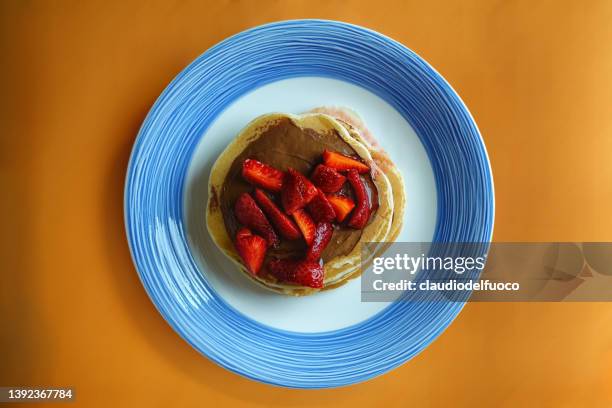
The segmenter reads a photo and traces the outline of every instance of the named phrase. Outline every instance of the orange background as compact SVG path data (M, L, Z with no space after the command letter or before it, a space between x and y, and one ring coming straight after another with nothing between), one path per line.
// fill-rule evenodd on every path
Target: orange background
M89 2L4 1L0 3L1 76L0 167L2 228L0 302L1 312L0 385L70 385L76 388L78 405L93 407L124 406L330 406L491 406L610 407L612 398L612 304L469 304L449 329L425 351L399 369L363 384L332 390L288 390L254 383L215 366L180 339L155 310L140 284L129 255L123 231L122 198L124 175L131 146L146 112L167 83L196 56L225 37L255 25L281 19L315 17L342 20L370 27L401 41L429 61L451 83L470 108L484 136L492 162L497 196L495 240L567 241L612 240L612 164L612 1L527 1L267 1L220 1Z

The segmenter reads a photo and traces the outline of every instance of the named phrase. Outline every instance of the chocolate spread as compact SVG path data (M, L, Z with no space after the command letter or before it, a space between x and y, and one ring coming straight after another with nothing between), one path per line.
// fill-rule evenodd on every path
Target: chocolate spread
M323 151L327 149L347 155L356 155L355 151L333 129L324 133L319 133L312 129L301 129L290 120L284 117L269 125L257 139L249 144L247 148L238 156L234 160L221 189L219 200L225 224L230 236L234 237L239 227L233 209L236 200L242 193L252 191L253 187L241 177L242 162L248 158L256 159L285 172L290 166L308 177L315 166L321 162ZM335 228L330 242L322 254L322 258L324 262L335 257L349 254L358 242L362 232L343 225ZM303 240L282 240L279 248L268 250L267 257L283 258L304 256L307 248ZM362 178L372 202L377 200L376 188L369 173ZM352 192L347 182L343 188L343 193L352 197ZM370 220L376 215L372 213ZM280 206L279 199L276 203ZM377 207L376 201L373 208Z

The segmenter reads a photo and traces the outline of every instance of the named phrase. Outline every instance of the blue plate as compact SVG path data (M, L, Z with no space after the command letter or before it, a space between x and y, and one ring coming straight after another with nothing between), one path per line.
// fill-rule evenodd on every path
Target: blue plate
M125 215L127 235L133 259L145 289L160 312L174 329L191 345L216 363L243 376L270 384L302 388L336 387L363 381L384 373L405 362L421 351L449 325L461 310L463 303L433 302L397 302L363 322L338 330L314 333L292 332L271 327L249 318L232 307L215 291L205 273L201 273L189 246L185 223L185 178L196 146L217 117L236 100L261 86L284 79L299 77L326 77L351 83L377 95L393 107L414 129L430 160L437 191L437 219L433 241L485 242L491 239L494 213L494 200L491 170L480 134L468 110L447 82L421 58L401 44L371 30L339 22L315 20L298 20L269 24L242 32L214 46L183 70L163 92L145 119L134 146L128 169L125 193Z

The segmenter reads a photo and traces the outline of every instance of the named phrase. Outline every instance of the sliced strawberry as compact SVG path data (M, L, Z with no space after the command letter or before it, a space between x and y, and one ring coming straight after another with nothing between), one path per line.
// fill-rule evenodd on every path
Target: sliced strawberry
M299 261L291 259L272 259L268 264L268 269L272 275L281 281L314 288L322 288L324 280L324 270L319 261L311 261L305 260Z
M311 261L318 260L321 256L322 252L329 243L332 237L333 233L333 228L330 222L319 222L316 226L313 242L309 248L306 255L306 259Z
M305 286L315 288L323 288L324 278L324 270L322 265L317 261L309 261L305 260L298 263L293 271L292 282L302 286Z
M346 181L346 177L339 173L334 168L319 164L315 169L311 177L311 179L316 186L322 191L326 193L330 193L338 191Z
M347 174L348 180L352 187L356 198L357 204L348 223L349 226L358 229L362 229L368 221L370 213L370 208L369 199L363 183L356 169L350 169Z
M270 220L271 222L282 237L291 240L299 239L301 235L300 231L292 220L284 213L276 205L265 192L256 188L253 194L255 200Z
M316 195L308 205L307 208L313 219L317 222L329 222L335 219L336 215L335 210L321 190L318 190Z
M287 282L292 280L293 276L293 272L298 262L297 260L293 259L280 259L274 258L269 261L267 266L270 273L274 276L281 281Z
M285 176L283 188L281 192L281 200L286 213L291 214L296 210L305 207L314 197L317 193L317 189L309 180L296 170L289 168Z
M338 222L342 222L355 206L354 201L348 197L339 195L327 195L326 197L334 209L336 214L336 219Z
M279 240L277 235L262 211L258 205L248 193L243 193L236 202L235 207L235 214L238 221L245 226L254 230L263 236L271 247L277 247L279 243Z
M370 209L370 217L379 207L378 193L376 189L371 190L370 201L371 202Z
M247 228L241 228L236 235L235 246L245 265L251 274L257 275L261 269L265 256L267 248L267 243L265 239L257 235L255 235Z
M304 238L307 244L311 245L314 239L314 235L316 227L314 222L307 212L302 209L298 209L292 214L296 223L301 231Z
M340 171L345 171L350 169L354 169L361 173L366 173L369 171L369 167L364 163L357 159L335 152L324 150L323 156L324 164L328 166L336 169Z
M284 177L284 173L266 164L254 159L247 159L243 162L242 175L246 180L255 185L274 192L280 191L282 187Z

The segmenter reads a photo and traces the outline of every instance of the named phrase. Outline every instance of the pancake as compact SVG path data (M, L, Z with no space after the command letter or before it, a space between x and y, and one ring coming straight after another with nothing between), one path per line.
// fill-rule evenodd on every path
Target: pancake
M370 172L361 176L374 209L366 225L362 230L345 227L335 227L330 242L321 255L324 272L324 289L336 287L351 277L357 276L361 272L361 242L385 242L398 233L401 226L405 199L400 174L385 153L363 137L355 123L339 120L325 113L309 113L301 115L274 113L261 116L247 125L219 156L212 169L209 181L209 201L207 207L207 227L215 243L238 267L245 274L259 284L278 293L293 295L308 295L321 289L290 284L279 280L269 272L266 265L271 258L288 258L304 254L307 248L304 241L281 241L279 248L269 248L262 270L256 275L249 273L235 247L232 239L239 227L232 207L242 193L251 191L253 187L241 177L242 164L246 158L259 160L282 171L293 168L304 174L308 175L320 160L322 153L326 149L350 156L359 156L370 168ZM399 203L400 214L396 214L395 201ZM351 194L349 187L342 187L347 195Z

